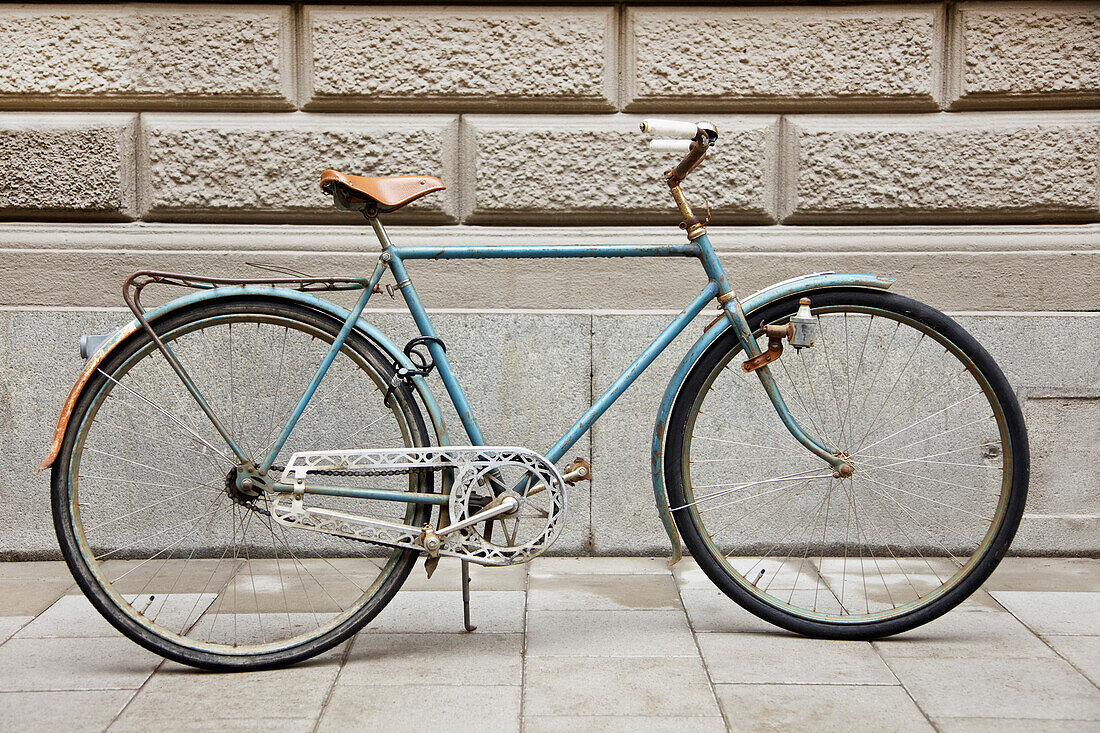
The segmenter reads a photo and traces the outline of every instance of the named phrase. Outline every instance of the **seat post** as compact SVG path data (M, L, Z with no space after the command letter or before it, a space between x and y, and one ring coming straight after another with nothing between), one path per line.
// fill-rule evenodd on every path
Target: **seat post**
M383 226L378 216L377 210L373 207L369 207L363 211L364 217L369 221L383 250L387 249L391 246L391 242L386 231ZM373 213L370 209L374 209Z

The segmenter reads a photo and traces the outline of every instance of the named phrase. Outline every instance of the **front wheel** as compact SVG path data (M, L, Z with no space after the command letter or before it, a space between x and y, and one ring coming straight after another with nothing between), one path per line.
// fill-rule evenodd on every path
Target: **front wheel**
M848 478L835 478L831 467L797 443L781 422L755 374L742 371L743 351L730 328L696 362L677 398L669 420L664 467L670 505L680 533L700 567L722 591L755 615L794 632L819 637L867 640L905 631L939 616L967 598L989 576L1009 546L1024 510L1029 470L1028 446L1021 411L1006 379L989 354L950 317L915 301L882 291L835 289L810 294L820 333L812 349L788 349L769 367L795 419L834 451L849 456L855 472ZM764 306L746 316L759 337L763 324L783 323L797 311L797 296Z

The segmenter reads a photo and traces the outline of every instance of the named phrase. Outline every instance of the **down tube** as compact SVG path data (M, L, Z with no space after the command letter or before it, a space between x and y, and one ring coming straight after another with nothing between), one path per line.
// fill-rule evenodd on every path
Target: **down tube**
M591 426L622 394L653 361L666 348L718 293L719 285L711 280L701 293L677 316L579 419L569 430L545 455L552 462L558 462L564 455Z

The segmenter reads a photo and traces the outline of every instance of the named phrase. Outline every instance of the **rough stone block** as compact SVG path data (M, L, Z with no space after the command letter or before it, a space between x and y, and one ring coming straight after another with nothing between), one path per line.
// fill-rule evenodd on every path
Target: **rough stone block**
M785 223L879 221L905 222L1042 221L1084 221L1100 219L1097 188L1100 114L1079 113L1051 115L940 115L904 118L868 117L792 117L785 134L784 179L789 185L782 207Z
M675 213L661 172L678 162L679 155L651 151L637 128L642 117L466 117L465 169L473 172L473 212L469 221L552 220L558 224L660 221L674 221ZM720 132L719 144L687 182L684 188L708 194L715 221L772 222L775 193L774 159L776 122L774 117L726 117L713 120Z
M9 218L89 218L112 219L129 218L135 210L134 137L135 116L124 114L25 114L5 113L0 115L0 190L0 215Z
M940 86L942 13L933 5L904 5L898 7L818 8L767 8L629 9L627 16L626 84L629 109L683 107L723 109L778 108L856 102L862 107L877 105L934 107Z
M456 175L453 161L457 122L453 117L438 116L402 117L362 117L291 114L262 117L247 115L190 116L186 115L149 115L142 118L142 194L149 218L165 220L233 219L247 221L276 221L314 219L331 223L341 220L330 199L319 190L320 172L330 167L357 175L434 175L452 183L452 189L424 197L390 216L389 220L413 220L438 223L453 220ZM344 214L345 220L363 222L358 213Z
M293 106L292 14L290 7L262 6L164 6L148 5L84 6L40 5L6 9L0 19L0 106L17 107L187 107L234 104L251 99L253 106L289 108Z
M1100 98L1100 6L1098 2L1066 2L1039 4L1023 4L999 2L968 2L958 4L949 79L949 95L954 107L1095 106Z
M468 110L479 103L492 110L505 103L512 109L539 107L613 110L616 84L615 15L611 8L491 8L461 9L383 8L375 7L307 7L305 11L307 33L304 74L309 108L443 108Z

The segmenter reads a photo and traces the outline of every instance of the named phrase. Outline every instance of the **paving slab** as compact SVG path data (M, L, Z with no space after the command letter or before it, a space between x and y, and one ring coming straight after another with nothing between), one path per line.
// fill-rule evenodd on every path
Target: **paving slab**
M34 616L46 609L67 592L77 589L72 579L55 579L13 578L5 577L0 579L0 616ZM1 567L17 563L0 563Z
M722 717L677 716L673 717L633 716L525 716L523 722L525 733L575 733L579 731L599 731L603 733L682 733L689 731L693 733L724 733L727 729Z
M523 663L523 635L487 633L416 634L376 633L365 631L355 637L349 654L337 680L337 685L411 685L429 683L436 685L466 685L473 681L483 685L518 685L522 683Z
M1095 684L1100 686L1100 636L1047 636L1046 641L1059 654L1063 656L1066 660Z
M552 573L591 573L636 574L642 573L665 574L670 572L667 558L659 557L539 557L530 562L530 576Z
M835 684L866 685L895 685L899 682L868 642L841 642L780 635L748 633L709 633L698 635L698 642L711 677L715 683Z
M933 721L941 733L1004 733L1008 731L1023 733L1095 733L1097 728L1095 723L1091 721L991 718L937 718Z
M534 574L530 580L528 595L528 610L622 610L677 609L682 608L676 585L670 574L637 574L631 575L605 574Z
M982 587L989 591L1055 591L1100 592L1100 559L1086 558L1039 558L1005 557Z
M141 686L163 660L123 637L107 638L11 639L0 647L0 670L18 670L18 674L0 675L0 691L95 690L122 689L136 689Z
M500 567L489 567L470 564L471 589L475 592L490 590L505 591L525 591L528 569L528 564ZM456 560L443 558L430 578L426 574L422 563L418 563L413 569L402 587L402 591L411 590L461 590L461 563Z
M720 684L715 686L718 698L732 731L780 731L811 730L817 733L847 733L860 730L887 730L897 733L930 733L935 730L902 687L893 686L798 685Z
M582 656L605 657L697 657L698 653L683 611L563 611L529 610L527 621L526 654L528 658L550 656L578 657Z
M785 634L789 633L749 612L712 585L710 588L686 588L681 590L681 598L692 628L698 633L703 632L738 633L743 632L751 632Z
M134 695L133 690L107 690L103 691L64 691L8 692L0 693L0 730L11 731L57 731L98 733L107 727Z
M336 677L346 644L291 668L253 672L247 674L206 672L167 661L144 685L116 722L119 728L153 730L174 728L174 722L184 720L223 721L247 723L257 718L278 719L306 719L315 720Z
M454 591L411 591L398 593L379 615L368 625L368 629L378 632L417 633L451 633L463 630L463 620L461 596ZM471 594L471 615L473 624L486 632L505 633L522 632L524 628L525 593L518 591L479 591Z
M30 623L25 626L16 634L17 638L117 637L119 633L91 604L84 596L67 595L59 599ZM188 627L195 622L215 598L215 594L198 594L177 593L163 596L123 596L147 616L170 629L178 631Z
M33 620L33 616L0 616L0 645L16 633L23 626Z
M946 614L918 628L874 642L877 651L885 658L908 657L969 658L1054 658L1054 652L1009 612L976 604L959 606Z
M362 729L366 727L381 730L436 730L482 732L491 731L505 733L520 730L521 691L518 686L445 686L415 685L402 687L363 685L339 685L334 690L325 708L317 730L321 733Z
M701 661L697 658L637 658L544 657L527 659L524 689L524 714L528 716L582 716L599 715L622 716L687 716L714 717L720 714Z
M108 728L109 733L147 733L151 730L170 730L174 733L207 733L212 730L227 733L311 733L316 725L316 717L300 719L292 718L275 718L261 717L229 720L200 717L191 717L180 720L157 719L150 721L123 716Z
M945 717L983 717L1100 720L1100 691L1062 659L951 659L899 658L888 660L891 668L925 713L934 719Z
M1000 603L1035 632L1042 635L1100 635L1100 592L1046 592L1024 591L995 591L991 594Z

